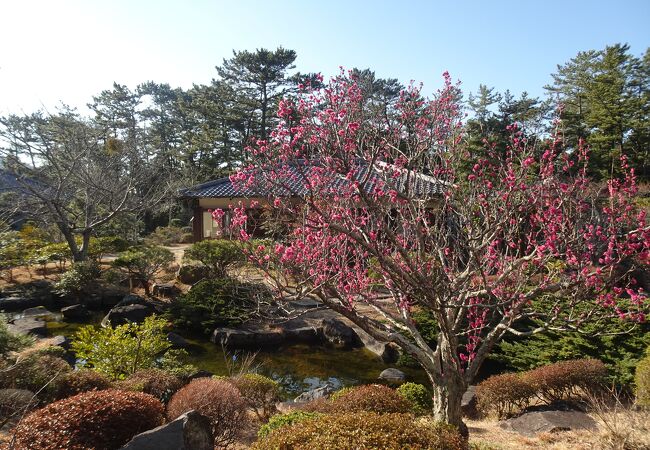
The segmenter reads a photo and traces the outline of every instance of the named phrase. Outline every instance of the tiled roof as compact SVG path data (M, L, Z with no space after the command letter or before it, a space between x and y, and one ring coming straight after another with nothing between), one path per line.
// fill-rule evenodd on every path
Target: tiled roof
M260 192L258 188L254 187L243 189L235 187L228 176L188 188L180 190L180 196L184 198L224 198L247 197L264 197L271 192ZM417 197L429 197L442 194L444 183L430 176L404 171L402 175L396 180L392 180L399 192L403 194L406 190ZM301 195L306 193L305 177L314 166L301 163L288 167L289 174L282 181L286 188L277 188L284 191L279 195ZM369 165L360 165L356 174L356 180L361 181L367 179L364 186L366 192L372 192L379 181L388 179L388 175L384 173L386 169L391 169L389 165L382 163L377 163L373 168L373 172L370 177L367 177ZM350 181L341 176L334 181L332 189L341 188Z

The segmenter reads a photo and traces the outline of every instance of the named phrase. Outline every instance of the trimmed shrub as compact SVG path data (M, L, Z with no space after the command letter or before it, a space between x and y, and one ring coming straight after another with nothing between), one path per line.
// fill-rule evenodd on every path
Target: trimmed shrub
M463 439L453 426L441 424L431 426L416 423L411 414L378 414L367 412L337 414L301 421L293 425L275 430L254 444L252 448L259 450L276 449L319 449L323 450L334 449L381 449L390 450L405 449L461 450L467 447Z
M374 385L365 385L352 388L331 401L333 411L342 412L355 412L366 411L378 413L405 413L410 412L411 408L410 403L394 390L386 386L373 384Z
M279 428L288 426L321 417L323 415L319 413L313 413L297 410L282 414L278 414L271 417L268 422L261 427L258 432L258 438L264 438L273 431Z
M529 405L531 399L535 394L534 387L520 374L508 373L490 377L476 386L477 406L480 411L485 414L493 412L500 418L506 417L513 414Z
M398 387L396 391L399 394L412 404L412 411L417 415L423 415L431 411L433 407L432 394L425 386L417 383L407 382Z
M183 234L183 230L179 227L175 226L170 226L166 227L157 227L154 232L149 235L145 238L145 242L150 245L170 245L175 243L179 243Z
M204 333L211 333L216 327L238 325L248 319L250 306L255 303L255 297L267 295L259 286L248 283L243 283L233 279L223 278L225 279L203 280L196 284L186 293L180 296L170 304L168 316L176 326Z
M280 391L279 384L273 380L260 374L249 373L232 378L232 382L238 389L250 408L252 408L256 414L261 419L265 419L269 417L277 411L275 405L279 398Z
M144 392L153 396L165 403L169 401L173 394L177 392L183 385L182 380L173 374L160 369L148 369L138 371L131 375L125 380L118 382L117 387L121 389Z
M204 240L195 243L185 251L184 257L193 260L198 261L208 267L212 275L216 277L225 277L227 269L244 261L245 259L240 243L236 241L219 239L215 240Z
M149 283L160 271L168 269L175 259L174 254L169 250L163 247L155 246L147 246L136 249L129 250L119 254L113 262L113 266L125 272L134 280L138 281L145 290L146 294L150 296L150 288Z
M51 404L30 414L17 425L15 432L15 448L27 448L35 450L53 450L110 449L118 449L129 441L133 436L162 424L164 417L164 409L161 403L153 397L142 393L113 390L86 392Z
M57 390L55 395L57 399L61 399L73 396L84 392L105 390L111 388L111 383L109 379L101 373L92 370L84 369L68 372L61 376L57 383Z
M565 401L575 398L579 398L586 393L592 393L602 388L607 374L607 369L603 362L595 359L579 359L559 362L540 367L524 373L525 380L533 387L537 396L542 400L549 403L557 401Z
M215 447L225 447L233 443L242 427L247 422L247 405L237 388L227 381L208 378L199 378L192 381L173 395L167 407L167 416L171 421L190 410L195 410L209 419L211 423Z
M344 387L332 393L329 398L332 402L333 401L346 394L351 391L354 387L352 386L347 386L349 387Z
M646 408L650 408L650 351L649 349L647 356L639 362L636 367L635 374L636 400L637 405Z
M0 387L4 388L25 389L37 393L40 389L39 399L46 400L54 398L57 388L57 378L61 377L72 370L68 363L62 359L57 357L32 353L20 359L14 364L7 367L0 371Z
M0 389L0 427L1 427L14 417L18 417L26 411L35 408L38 402L34 398L34 393L30 391L22 389Z
M62 296L79 296L89 285L92 281L100 277L101 273L99 265L94 261L75 262L70 269L61 276L59 280L54 286L54 292Z

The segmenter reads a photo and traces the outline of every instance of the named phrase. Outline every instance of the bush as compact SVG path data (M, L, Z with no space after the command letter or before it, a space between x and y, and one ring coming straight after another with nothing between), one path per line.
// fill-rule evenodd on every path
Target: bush
M646 357L639 362L636 368L635 375L636 403L640 406L646 408L650 408L650 349L649 349Z
M172 226L167 227L157 227L155 231L145 238L146 242L151 245L169 245L180 242L183 232L182 227Z
M240 282L234 279L224 278L226 279L204 280L198 283L189 291L175 299L170 305L168 316L175 326L209 334L217 327L238 325L248 319L250 307L256 303L256 298L268 296L263 288L253 284Z
M225 277L228 268L245 260L241 246L237 241L223 240L204 240L195 243L185 251L184 257L200 262L210 269L213 276L218 277Z
M173 394L183 386L183 382L179 377L160 369L147 369L136 372L117 384L117 388L143 392L153 396L165 403L169 401Z
M73 396L84 392L105 390L111 388L112 384L108 378L102 374L92 370L83 369L75 371L68 372L61 376L56 384L57 388L55 396L57 399L61 399Z
M33 409L38 403L34 398L34 393L30 391L21 389L0 389L0 427L4 426L8 421L15 417L18 417L30 409Z
M607 374L607 368L601 361L593 359L581 359L560 362L540 367L524 373L525 381L530 384L539 398L549 403L568 400L581 397L584 393L591 393L602 388Z
M34 392L38 392L39 399L48 400L54 398L57 390L57 379L61 377L72 370L68 363L62 359L57 357L32 353L20 358L15 364L11 364L0 370L0 385L2 388L25 389Z
M342 412L355 412L366 411L378 413L406 413L410 411L411 407L410 403L394 390L384 385L364 385L352 388L331 401L333 411Z
M54 286L54 292L62 296L79 296L89 285L93 281L100 277L101 273L99 265L93 261L86 261L74 263L70 269L61 276L59 280Z
M397 393L399 394L412 404L412 410L415 414L420 415L426 414L431 411L433 407L432 394L425 386L417 383L407 382L397 388Z
M120 237L114 236L104 236L95 238L91 236L89 250L89 256L99 262L105 254L122 252L128 250L130 243L126 240Z
M415 423L412 416L408 414L378 414L367 412L337 414L301 421L296 424L278 429L261 439L253 445L254 449L261 450L285 448L290 449L340 449L344 448L394 450L408 448L414 449L459 450L464 449L466 445L459 433L452 426L441 424L431 426Z
M162 404L152 396L141 393L112 390L86 392L51 404L30 414L17 425L15 432L15 448L27 448L36 450L75 449L118 449L129 441L135 435L155 427L163 423L164 411Z
M258 432L258 438L263 438L270 434L273 431L279 428L293 425L294 424L321 417L323 414L300 411L296 410L283 414L278 414L271 417L268 422L261 427Z
M191 243L194 241L194 237L193 233L189 232L191 233L183 233L181 237L179 242L182 243Z
M280 389L278 383L269 378L259 374L247 373L232 379L232 383L237 387L247 403L249 407L253 409L260 419L264 419L269 417L277 411L275 405L279 398Z
M113 266L124 271L133 279L141 283L141 284L148 296L150 293L149 281L153 280L154 276L162 270L167 269L175 259L174 254L170 251L162 247L154 246L147 246L139 249L131 250L122 253L112 262Z
M246 411L247 407L245 402L237 388L227 381L208 378L199 378L194 380L174 394L167 407L167 416L171 421L190 410L195 410L209 419L211 423L215 447L225 447L233 443L239 431L247 420Z
M171 347L167 337L167 321L153 315L148 317L141 324L131 323L120 325L114 328L108 327L97 327L90 325L80 328L74 336L71 346L77 357L82 360L84 365L99 371L113 380L121 379L142 369L153 368L160 364L160 356Z
M534 388L521 374L508 373L490 377L476 386L477 406L480 411L485 414L493 412L500 418L506 417L515 413L523 409L529 405L531 399L535 394Z

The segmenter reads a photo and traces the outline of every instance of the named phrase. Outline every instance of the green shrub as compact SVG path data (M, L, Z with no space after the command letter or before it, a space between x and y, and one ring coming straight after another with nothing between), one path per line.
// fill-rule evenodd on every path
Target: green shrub
M145 369L137 372L131 375L122 381L118 382L117 387L123 389L143 392L152 395L160 400L164 403L168 402L172 395L183 386L183 382L179 377L160 369Z
M114 236L103 236L101 237L92 237L91 236L88 255L92 258L100 262L103 256L110 253L117 253L127 251L131 244L126 240L120 237Z
M23 389L38 393L39 399L46 400L54 398L56 394L58 379L72 370L68 363L62 359L57 357L35 353L31 353L25 356L21 356L14 364L4 362L5 367L0 370L0 387L4 388Z
M252 448L259 450L276 449L318 449L323 450L346 449L376 449L389 450L406 449L463 450L467 445L455 428L445 424L427 425L414 422L413 416L408 414L378 414L367 412L352 413L327 415L309 420L304 420L290 426L277 429L255 443Z
M167 407L167 416L169 420L173 420L188 411L195 410L209 419L211 423L215 447L226 447L233 443L240 431L247 422L247 406L238 389L228 381L209 378L199 378L192 381L173 395Z
M113 262L113 266L124 271L133 279L140 283L145 290L146 294L150 296L150 289L149 282L152 281L156 274L163 270L168 269L171 264L175 259L174 254L169 250L162 247L154 246L147 246L121 253Z
M340 395L330 402L332 405L332 411L341 412L353 412L366 411L378 413L406 413L410 411L411 407L410 403L394 390L384 385L365 385L352 388L348 391Z
M101 275L101 271L99 265L93 261L75 262L70 269L61 276L59 280L54 286L54 292L62 296L73 296L77 297L95 280Z
M129 441L133 436L162 424L164 417L164 409L161 403L153 397L143 393L114 390L103 390L83 393L51 404L30 414L18 424L15 430L15 448L39 450L68 449L118 449Z
M61 399L73 396L85 392L98 390L103 390L111 388L112 384L108 378L102 374L96 371L85 369L69 372L62 375L56 382L56 391L55 398Z
M263 438L270 434L273 431L279 428L293 425L294 424L321 417L323 415L319 413L313 413L296 410L283 414L278 414L271 417L268 422L261 427L258 432L258 438Z
M522 374L507 373L490 377L476 386L477 407L483 414L496 413L497 417L501 418L509 416L527 407L536 392L534 388Z
M175 326L209 334L217 327L238 325L248 319L250 308L257 304L257 300L269 295L262 287L248 283L243 283L233 279L226 278L224 279L204 280L196 284L186 293L180 296L171 303L168 315L169 319L173 321Z
M214 277L225 277L227 269L244 261L244 256L240 243L236 241L217 239L219 240L204 240L195 243L185 251L184 257L193 260L198 261L208 267Z
M342 396L350 392L354 387L352 386L347 386L349 387L344 387L332 393L330 397L329 396L330 401L334 401L341 397Z
M53 243L37 249L32 252L31 259L35 262L42 265L44 267L49 262L54 262L59 264L61 268L72 258L72 253L67 243Z
M580 359L559 362L540 367L524 373L525 381L532 386L537 396L547 403L551 403L555 401L565 401L581 397L586 393L594 393L603 387L607 373L607 368L601 361L593 359Z
M403 397L413 405L413 412L418 415L426 414L431 411L433 407L432 394L425 386L417 383L407 382L398 387L396 391Z
M148 317L141 324L131 323L120 325L114 328L108 327L98 327L90 325L80 328L74 336L71 347L84 366L95 369L113 380L121 379L140 370L157 367L160 363L160 355L167 351L170 347L166 332L167 321L153 315Z
M145 238L145 242L150 245L169 245L179 243L181 238L183 234L181 227L173 226L166 227L157 227L156 230Z
M191 233L183 233L180 239L179 243L184 243L182 244L191 243L194 241L194 237L193 233L189 232Z
M269 417L277 411L275 405L279 398L280 391L279 384L275 381L262 375L252 373L248 373L233 378L232 382L238 389L244 398L248 405L256 414L261 420Z
M640 361L636 368L635 377L636 399L636 403L640 406L646 408L650 408L650 347L646 357Z

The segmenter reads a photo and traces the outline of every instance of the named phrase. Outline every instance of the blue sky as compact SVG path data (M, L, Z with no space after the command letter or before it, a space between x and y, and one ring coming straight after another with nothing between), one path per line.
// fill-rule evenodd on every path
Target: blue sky
M297 70L332 75L342 66L374 69L379 76L424 82L426 93L438 88L443 70L462 81L464 92L475 91L480 82L504 90L541 95L557 65L566 62L580 50L597 49L618 42L629 42L635 55L641 55L650 44L650 0L626 1L456 1L328 1L166 0L4 0L0 5L0 113L28 111L44 106L51 109L59 100L82 108L94 94L111 87L113 80L133 87L147 79L189 88L194 83L207 83L217 74L213 67L232 55L232 50L283 47L298 51Z

